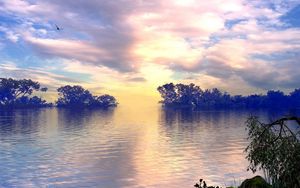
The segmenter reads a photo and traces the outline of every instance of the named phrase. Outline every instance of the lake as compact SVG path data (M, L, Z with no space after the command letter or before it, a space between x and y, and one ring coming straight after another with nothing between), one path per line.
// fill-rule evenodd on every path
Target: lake
M238 185L244 178L254 176L251 172L246 171L248 163L243 152L248 143L244 122L250 114L254 114L266 120L279 116L269 112L257 111L230 110L217 111L165 110L156 104L137 108L129 105L120 106L114 109L106 110L75 110L51 108L47 109L5 110L0 111L0 187L72 187L135 188L166 187L170 188L191 187L197 182L199 178L204 178L209 184L225 186Z

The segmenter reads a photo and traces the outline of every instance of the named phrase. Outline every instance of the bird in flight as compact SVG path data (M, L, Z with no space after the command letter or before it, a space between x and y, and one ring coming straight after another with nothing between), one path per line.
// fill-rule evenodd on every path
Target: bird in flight
M63 30L63 28L59 27L55 24L56 30L59 31Z

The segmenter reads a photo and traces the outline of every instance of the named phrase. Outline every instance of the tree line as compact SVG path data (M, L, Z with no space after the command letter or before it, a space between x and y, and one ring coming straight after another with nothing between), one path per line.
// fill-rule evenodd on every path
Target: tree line
M177 84L169 83L158 87L157 89L163 99L161 103L168 107L184 107L207 108L300 108L300 89L296 89L287 95L283 92L278 90L269 90L266 95L260 94L255 94L246 96L238 95L231 95L226 92L223 92L216 88L203 90L198 86L192 83L190 84Z
M231 95L216 88L203 90L198 86L192 83L190 84L177 84L169 83L158 87L157 89L163 99L161 103L166 106L171 107L219 108L300 108L300 88L293 91L286 95L285 92L272 90L268 91L266 95L258 94L254 94L246 96L238 95ZM53 106L62 107L74 107L78 106L83 107L113 107L118 105L116 98L110 95L106 94L98 96L93 94L88 90L79 85L71 86L69 85L63 86L57 89L58 95L58 100L54 103L50 103L38 96L33 96L34 92L47 92L47 87L41 87L40 83L29 79L22 79L18 80L11 78L0 78L0 107L49 107Z
M59 98L55 103L50 103L38 96L33 96L34 92L47 92L48 89L45 87L41 87L40 83L33 81L30 79L22 79L18 80L10 78L0 78L0 107L15 107L19 108L36 107L49 107L53 106L62 107L101 107L105 108L109 107L113 107L117 105L117 100L113 96L106 94L99 96L94 95L89 91L80 86L71 86L69 85L63 86L57 89L58 94Z

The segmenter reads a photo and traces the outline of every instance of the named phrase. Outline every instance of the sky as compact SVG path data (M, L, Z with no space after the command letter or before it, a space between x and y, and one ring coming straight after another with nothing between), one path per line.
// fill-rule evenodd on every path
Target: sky
M44 86L48 87L49 91L46 97L53 100L57 97L55 89L63 85L80 85L90 90L95 94L101 94L108 93L124 99L135 97L158 97L156 89L159 85L171 82L176 83L195 83L204 89L216 87L234 94L265 93L269 89L282 90L288 92L300 86L300 0L294 0L178 0L62 0L0 0L0 77L29 78L38 81Z

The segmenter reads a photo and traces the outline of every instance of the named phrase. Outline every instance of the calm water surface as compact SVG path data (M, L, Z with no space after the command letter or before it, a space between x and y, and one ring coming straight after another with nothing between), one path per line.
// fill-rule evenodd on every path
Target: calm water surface
M264 112L234 111L202 111L194 112L188 111L162 110L158 105L139 107L125 106L121 105L115 109L105 111L101 110L83 110L51 109L0 111L0 187L101 187L105 188L166 187L171 188L192 187L199 178L203 178L212 184L227 185L237 185L243 178L253 176L251 172L246 171L248 163L245 159L243 151L247 144L245 127L244 122L249 115L254 113L265 119L270 118L271 114Z

